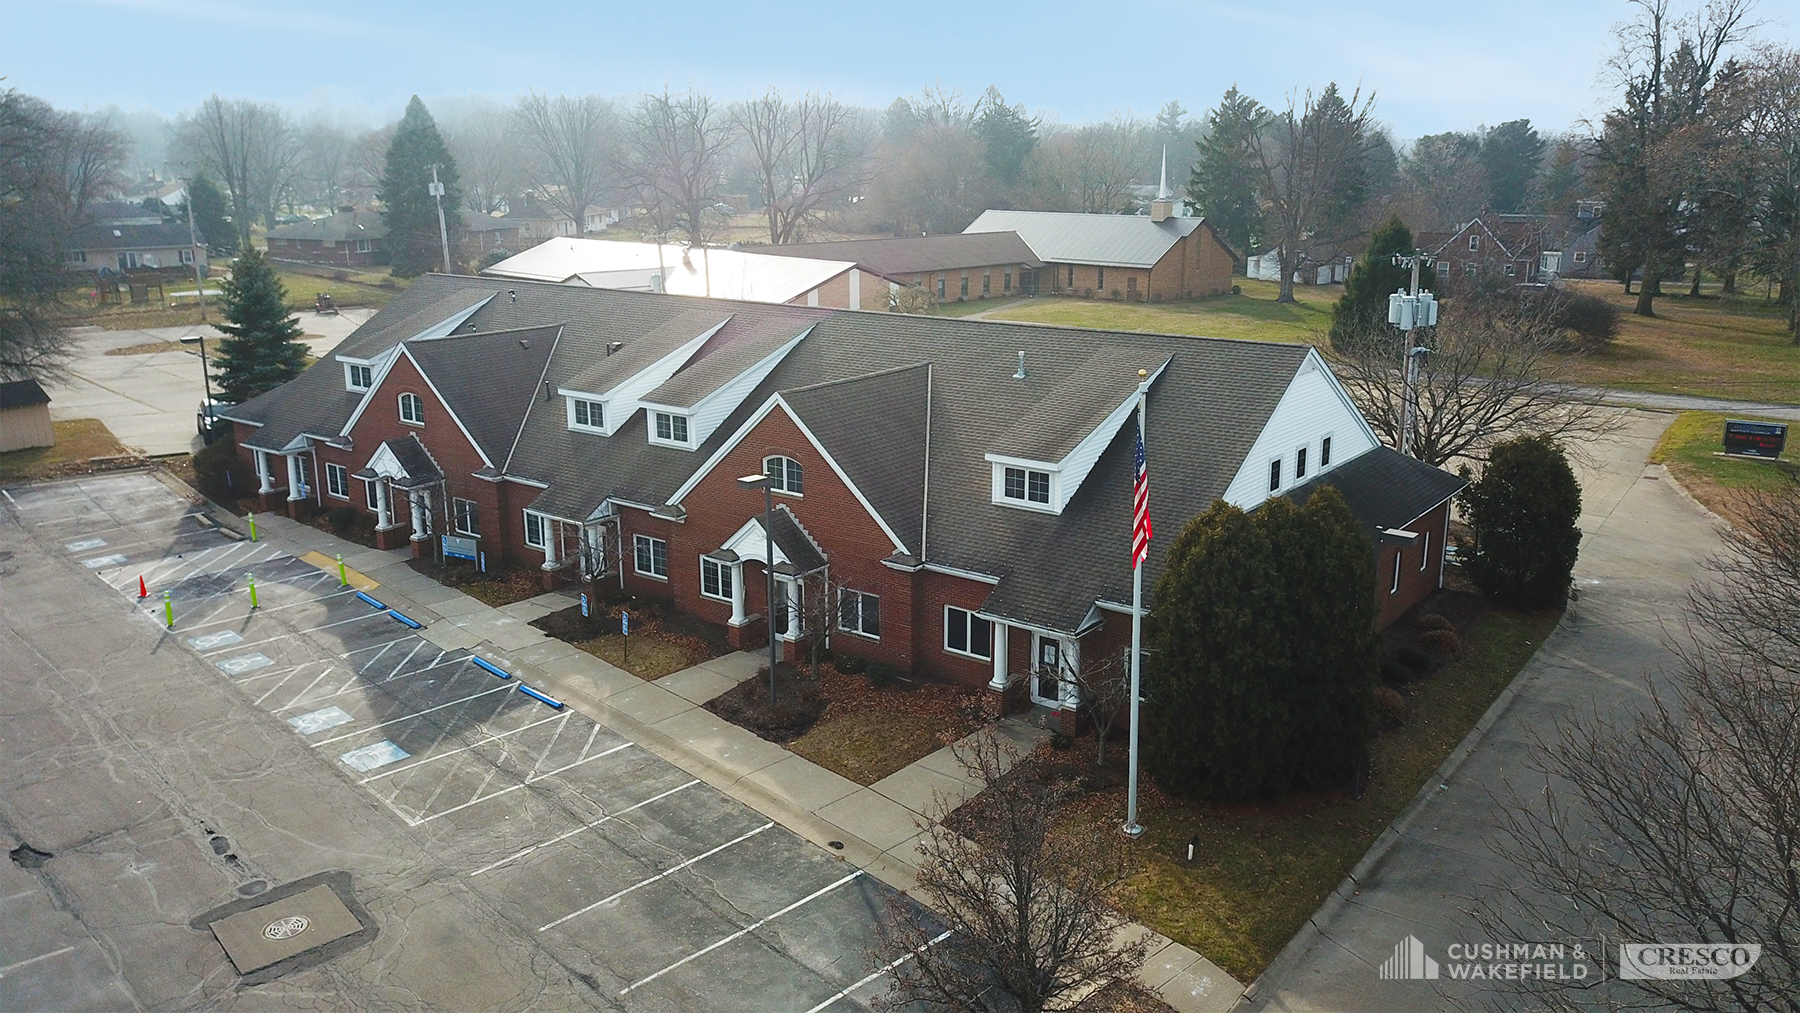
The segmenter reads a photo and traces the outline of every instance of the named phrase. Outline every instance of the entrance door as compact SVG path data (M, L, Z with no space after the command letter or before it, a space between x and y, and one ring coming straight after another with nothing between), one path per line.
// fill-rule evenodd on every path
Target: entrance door
M778 578L774 584L774 601L770 610L775 636L786 638L790 632L790 584L788 580Z
M1033 668L1030 683L1030 695L1034 703L1053 708L1060 708L1062 696L1061 668L1062 664L1062 645L1059 639L1039 634L1034 636Z

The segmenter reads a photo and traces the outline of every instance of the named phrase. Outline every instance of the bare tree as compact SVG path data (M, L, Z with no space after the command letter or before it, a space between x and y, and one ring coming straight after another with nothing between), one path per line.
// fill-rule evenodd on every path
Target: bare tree
M789 103L773 87L763 97L734 105L731 118L748 143L763 196L771 245L797 242L824 211L844 204L867 180L867 158L872 138L858 111L814 92Z
M1365 161L1373 139L1373 93L1364 100L1357 88L1346 102L1334 83L1316 96L1310 90L1290 100L1285 112L1267 118L1250 140L1262 201L1267 205L1266 220L1274 238L1280 243L1282 267L1278 302L1294 302L1293 278L1307 243L1344 238L1336 233L1353 227L1353 216L1363 202L1367 183Z
M350 204L365 204L373 201L385 173L386 159L398 122L365 132L353 142L349 155L349 166L345 197Z
M519 136L514 112L500 105L478 109L452 122L443 130L444 140L460 169L466 209L479 214L488 214L507 208L520 194L525 173L519 155Z
M884 931L904 956L894 967L888 1006L977 1012L1067 1010L1091 991L1134 976L1146 955L1145 943L1120 944L1116 933L1126 923L1109 901L1111 891L1124 878L1123 841L1117 835L1055 832L1073 787L1044 777L993 733L975 736L956 752L971 779L988 787L958 810L951 799L940 798L919 845L921 855L916 892L931 911L897 898Z
M548 96L532 91L521 100L515 115L516 130L528 155L526 166L527 178L540 200L575 223L577 236L583 230L587 208L598 203L612 183L619 133L618 117L611 102L596 96Z
M316 207L333 210L342 202L347 176L351 171L353 141L348 132L324 120L316 119L303 126L299 133L300 153L297 162L296 180L299 199Z
M1104 766L1107 740L1130 696L1129 652L1121 655L1099 655L1095 657L1084 657L1081 666L1066 666L1063 677L1073 681L1078 689L1080 702L1093 724L1096 740L1095 766Z
M1535 743L1542 786L1511 793L1502 812L1502 851L1515 865L1507 887L1476 909L1491 938L1541 938L1544 932L1574 939L1758 944L1761 956L1747 974L1719 981L1613 980L1609 997L1614 1008L1674 1008L1706 1011L1792 1009L1800 987L1800 703L1800 667L1793 624L1800 611L1800 481L1758 496L1748 530L1732 538L1731 553L1711 563L1717 579L1690 592L1692 622L1680 650L1683 665L1670 692L1654 688L1648 709L1617 721L1588 716L1568 721Z
M729 123L706 94L692 90L677 96L666 88L661 94L644 95L626 119L626 150L625 173L659 226L684 231L691 246L703 246L708 219L716 218L724 169L723 160L732 140Z
M228 100L213 94L194 112L183 116L177 128L177 140L190 162L221 181L230 195L242 249L250 249L250 227L256 219L272 219L275 205L300 154L300 143L282 111L277 106L244 100Z
M1119 215L1132 209L1133 185L1139 181L1142 140L1148 133L1143 123L1131 117L1122 117L1051 134L1034 150L1027 168L1029 204L1033 209Z
M1438 467L1456 458L1482 460L1493 442L1518 434L1546 434L1564 441L1606 434L1618 426L1621 413L1601 404L1602 391L1574 386L1564 379L1578 357L1567 351L1566 337L1558 322L1557 296L1517 297L1508 292L1468 293L1444 301L1441 319L1418 368L1410 445L1416 458ZM1403 343L1396 332L1379 323L1377 331L1347 342L1334 352L1333 369L1377 434L1391 446L1399 447L1404 403Z

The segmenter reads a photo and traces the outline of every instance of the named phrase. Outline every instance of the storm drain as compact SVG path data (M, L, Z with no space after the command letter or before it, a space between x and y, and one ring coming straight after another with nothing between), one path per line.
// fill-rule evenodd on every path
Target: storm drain
M209 927L241 975L251 973L362 930L363 926L329 886L320 885L209 923Z

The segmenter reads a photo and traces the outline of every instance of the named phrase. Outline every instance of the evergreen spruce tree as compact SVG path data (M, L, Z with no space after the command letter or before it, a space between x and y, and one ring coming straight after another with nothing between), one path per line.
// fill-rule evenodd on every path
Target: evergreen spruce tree
M300 340L302 328L287 306L285 289L274 269L261 252L251 249L234 261L231 278L223 283L222 312L226 322L217 326L228 336L220 342L213 358L214 374L224 399L237 404L272 389L299 375L306 366L307 346Z
M459 172L426 107L415 94L410 101L388 148L383 178L377 196L384 205L388 235L386 239L394 275L408 278L442 268L442 250L436 199L429 192L433 165L437 166L437 179L445 188L442 202L453 264L464 227L459 211L463 198Z
M1521 437L1494 445L1481 478L1466 489L1461 499L1477 542L1467 565L1478 587L1499 604L1525 608L1560 609L1566 603L1579 550L1581 497L1580 486L1562 450L1547 436Z
M238 249L238 235L228 216L229 198L205 173L197 173L185 181L187 199L192 202L194 224L207 248L209 255L234 256ZM180 215L183 225L186 220L185 207Z
M1372 547L1337 491L1325 487L1299 508L1283 497L1271 500L1249 515L1222 501L1188 524L1170 551L1167 567L1157 586L1147 639L1152 661L1146 672L1144 763L1159 785L1173 794L1222 799L1255 798L1301 788L1333 788L1346 782L1366 756L1369 704L1378 657L1375 637Z
M1393 264L1393 254L1414 252L1413 235L1396 214L1373 233L1363 256L1353 265L1342 294L1334 306L1329 337L1333 348L1346 349L1374 337L1389 337L1394 333L1387 324L1388 296L1401 289L1410 289L1411 270ZM1432 276L1426 268L1420 275L1421 289L1433 289Z
M1266 110L1252 98L1239 92L1234 85L1225 95L1219 107L1208 114L1208 135L1197 143L1197 160L1193 167L1187 190L1187 202L1208 219L1229 247L1241 257L1256 253L1263 237L1263 217L1256 195L1256 172L1250 144L1269 116Z

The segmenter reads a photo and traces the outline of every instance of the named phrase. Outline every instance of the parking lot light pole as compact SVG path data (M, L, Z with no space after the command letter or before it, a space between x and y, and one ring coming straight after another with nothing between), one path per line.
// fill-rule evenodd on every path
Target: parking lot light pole
M204 398L203 407L206 428L209 434L214 424L209 364L205 347L205 337L200 335L181 336L179 340L182 345L197 344L202 364ZM210 438L206 441L210 443Z
M774 552L772 517L772 482L767 474L740 477L737 481L746 488L760 488L764 491L765 507L764 517L767 585L767 608L765 618L769 644L769 706L773 709L777 700L777 642L774 619L775 597Z

